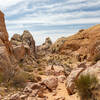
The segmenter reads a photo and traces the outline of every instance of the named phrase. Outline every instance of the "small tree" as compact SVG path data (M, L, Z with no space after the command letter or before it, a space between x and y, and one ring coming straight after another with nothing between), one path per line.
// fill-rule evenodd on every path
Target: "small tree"
M93 100L91 99L96 97L93 97L93 95L92 91L97 87L98 83L98 82L97 78L93 75L85 74L87 75L82 75L77 79L75 83L76 87L76 88L81 99L82 100L90 100L88 99Z

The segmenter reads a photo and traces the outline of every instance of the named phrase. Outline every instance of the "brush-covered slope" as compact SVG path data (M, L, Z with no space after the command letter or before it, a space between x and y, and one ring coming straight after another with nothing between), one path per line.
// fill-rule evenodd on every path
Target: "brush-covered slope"
M52 46L52 51L58 52L64 54L66 54L66 52L70 51L72 52L77 51L77 53L81 54L81 55L89 57L91 54L94 55L95 55L95 50L97 54L97 49L96 51L98 44L99 46L100 36L100 24L97 25L87 29L83 29L81 30L77 33L76 34L66 38L61 38L56 41Z

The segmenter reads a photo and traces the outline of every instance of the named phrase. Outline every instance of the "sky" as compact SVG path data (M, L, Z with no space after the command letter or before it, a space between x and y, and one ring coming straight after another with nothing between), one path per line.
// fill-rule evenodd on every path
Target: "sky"
M46 37L50 37L53 42L57 40L58 38L62 37L66 37L70 35L74 34L79 31L78 30L82 29L86 29L94 25L99 24L100 24L100 0L0 0L0 10L2 10L4 12L5 16L7 29L9 34L10 39L15 33L22 34L24 30L29 30L33 36L35 40L37 45L38 45L42 44L45 40Z

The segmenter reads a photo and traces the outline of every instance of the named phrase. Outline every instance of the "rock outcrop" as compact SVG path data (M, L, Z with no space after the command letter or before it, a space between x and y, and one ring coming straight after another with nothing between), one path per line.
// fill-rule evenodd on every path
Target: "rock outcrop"
M84 68L77 68L73 70L67 78L66 83L66 88L70 96L71 95L74 93L75 85L75 79L76 81L79 76L81 72L85 70Z
M6 74L7 74L6 70L7 72L9 68L9 70L12 69L14 66L16 69L17 64L16 66L16 60L13 54L12 50L12 46L9 40L8 39L8 31L7 33L5 22L4 15L0 10L0 59L1 57L0 62L0 68L2 71L3 72Z
M30 65L34 64L36 56L36 53L35 42L30 32L26 30L25 30L22 35L16 34L15 33L11 39L11 42L13 47L13 51L15 56L19 63L21 61L22 62L26 65ZM20 56L19 54L20 51Z
M91 66L92 65L84 65L80 67L78 67L75 69L73 69L69 76L67 78L66 84L66 88L69 94L69 95L74 94L75 86L75 82L81 75L85 75L88 74L92 76L93 75L95 75L100 83L100 72L99 74L100 70L100 62L99 60L96 64Z
M52 42L50 38L48 38L50 37L46 38L44 43L41 45L37 46L37 53L38 57L44 57L46 53L47 55L51 52L50 51L52 44Z
M0 38L3 42L8 41L8 33L6 29L5 21L3 12L0 11Z
M52 50L57 53L63 54L67 54L68 55L73 53L73 55L75 51L75 55L77 53L82 56L80 56L81 61L83 61L87 59L92 60L91 56L91 54L93 58L93 53L95 54L94 52L96 51L94 50L95 48L93 50L93 45L94 47L96 43L97 44L100 39L100 24L99 24L97 25L96 25L88 29L83 29L81 30L76 34L66 38L62 38L57 40L52 46Z
M48 38L50 37L46 38L45 43L43 43L40 47L39 45L39 50L43 50L47 51L49 48L50 50L50 48L52 44L52 42L50 38Z

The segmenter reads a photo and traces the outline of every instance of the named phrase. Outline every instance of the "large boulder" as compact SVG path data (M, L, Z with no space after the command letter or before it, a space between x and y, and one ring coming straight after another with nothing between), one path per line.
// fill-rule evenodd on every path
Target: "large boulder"
M17 60L20 60L24 58L26 51L25 52L25 47L22 45L18 45L20 46L13 46L13 51L15 56ZM20 54L19 55L19 53L20 53Z
M72 71L68 77L67 76L66 84L66 88L69 94L70 95L74 93L75 85L75 81L78 77L83 70L84 72L84 68L76 68L73 70Z
M44 80L43 81L42 83L49 89L52 91L56 89L58 85L58 79L55 77L52 76Z

